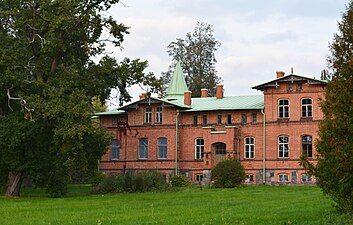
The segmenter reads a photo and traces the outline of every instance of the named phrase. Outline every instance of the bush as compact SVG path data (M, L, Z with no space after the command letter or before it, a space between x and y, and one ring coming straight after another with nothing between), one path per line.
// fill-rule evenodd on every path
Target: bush
M191 184L190 180L186 177L181 175L179 175L171 177L171 183L173 187L183 187L191 185Z
M115 176L109 176L105 178L101 183L92 189L92 193L98 193L121 192L137 192L156 191L154 190L160 191L166 189L167 185L163 176L160 172L154 171L150 171L142 173L137 173L131 170L126 172L126 173Z
M98 186L107 176L106 174L99 172L100 173L95 173L91 178L90 180L93 187Z
M226 188L231 188L235 187L240 186L242 182L245 178L245 174L244 169L239 160L228 159L221 162L216 165L212 171L212 180L214 181L214 185L215 187Z

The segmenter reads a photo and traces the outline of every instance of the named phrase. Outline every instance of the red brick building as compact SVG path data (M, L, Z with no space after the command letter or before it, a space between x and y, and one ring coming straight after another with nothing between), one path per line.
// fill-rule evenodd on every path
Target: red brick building
M283 183L298 184L315 182L314 177L307 176L299 164L300 155L305 154L310 160L315 161L316 150L313 142L317 137L318 126L323 117L322 113L319 107L319 102L325 92L327 81L314 79L292 74L286 76L281 72L277 72L277 78L263 84L258 85L252 88L262 91L262 95L248 96L224 96L222 84L216 87L216 97L208 97L207 89L202 89L202 96L198 98L191 98L191 92L188 91L180 65L178 64L165 98L160 98L140 96L140 100L136 101L114 110L97 114L100 118L101 125L114 135L110 150L101 158L100 167L103 172L110 173L118 173L128 170L158 170L162 172L168 177L175 174L183 174L195 181L208 181L211 169L220 161L227 158L236 158L241 161L246 170L247 177L245 182L258 184Z

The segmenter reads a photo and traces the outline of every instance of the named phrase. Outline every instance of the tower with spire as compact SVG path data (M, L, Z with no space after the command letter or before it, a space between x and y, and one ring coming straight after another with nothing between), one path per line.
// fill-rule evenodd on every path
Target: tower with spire
M166 92L166 94L165 99L169 100L178 99L182 99L184 96L184 92L189 91L187 86L180 62L177 62L172 78L172 79Z

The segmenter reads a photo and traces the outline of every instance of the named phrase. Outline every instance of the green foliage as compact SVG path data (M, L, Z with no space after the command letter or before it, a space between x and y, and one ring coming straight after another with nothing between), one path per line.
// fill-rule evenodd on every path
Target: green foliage
M177 176L172 176L171 179L171 183L173 187L184 187L189 186L191 185L191 181L186 177L182 175L175 175Z
M206 224L268 224L272 225L295 224L308 224L317 225L321 224L340 225L352 224L353 215L338 214L331 205L332 201L324 196L320 188L313 186L251 186L239 189L227 189L205 188L201 191L198 187L190 188L180 188L185 191L169 192L124 193L104 195L87 195L88 186L78 185L69 185L68 193L69 197L61 199L48 199L43 189L27 188L23 189L21 198L0 198L0 207L1 213L0 224L9 224L13 225L22 224L30 225L45 224L73 224L77 225L96 224L99 219L102 224Z
M167 186L162 173L155 171L150 171L141 173L137 173L129 170L126 173L112 176L106 176L102 182L96 186L92 187L92 193L100 193L121 192L138 192L157 191L166 190Z
M308 160L302 160L302 163L308 171L316 176L318 180L317 184L322 188L323 192L332 198L335 202L338 209L342 212L349 213L353 213L353 138L353 51L352 47L353 43L353 1L351 1L348 6L345 13L343 13L343 19L338 25L339 31L334 37L334 41L330 44L331 55L328 59L332 79L328 85L324 100L321 103L321 108L324 114L324 119L320 125L319 134L319 138L316 144L318 155L318 161L316 165L311 164Z
M107 176L106 174L99 172L100 173L95 173L91 178L90 182L93 187L95 187L99 185Z
M202 88L208 89L210 97L215 95L216 85L222 80L217 76L217 72L215 68L215 64L217 61L215 57L215 52L221 44L213 37L213 30L212 25L206 23L198 22L193 33L188 32L185 39L177 38L177 40L172 42L168 45L168 53L171 58L172 56L172 64L167 72L162 74L163 80L167 86L169 83L175 66L178 61L181 63L188 87L192 94L193 97L200 97Z
M244 169L239 160L229 159L222 161L216 165L212 171L212 180L214 181L214 185L215 187L226 188L231 188L235 187L240 186L242 182L245 178L245 174Z
M112 42L115 47L120 47L125 35L128 34L128 27L115 21L105 13L120 0L97 0L93 1L79 0L70 1L56 0L2 0L0 4L0 100L0 172L15 171L32 178L35 184L48 188L48 192L55 196L59 196L65 193L64 187L56 190L55 183L64 186L70 171L81 171L87 175L97 167L97 161L107 150L111 137L90 118L100 104L92 101L93 96L102 103L109 97L112 89L118 88L120 104L131 99L125 88L135 84L152 85L152 92L159 81L152 73L143 72L148 65L147 61L124 59L121 63L106 55L105 45ZM102 39L103 31L110 34L110 40ZM62 171L51 172L60 166ZM0 176L2 183L6 176ZM99 62L94 59L101 58Z

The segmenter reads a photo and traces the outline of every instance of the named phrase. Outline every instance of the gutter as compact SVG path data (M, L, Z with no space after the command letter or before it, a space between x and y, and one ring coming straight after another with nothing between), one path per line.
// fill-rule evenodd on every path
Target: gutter
M261 112L263 116L263 184L266 184L266 114L265 114L263 109L261 109Z
M175 159L175 174L177 177L178 173L178 124L179 110L176 110L176 144L175 148L176 152Z

